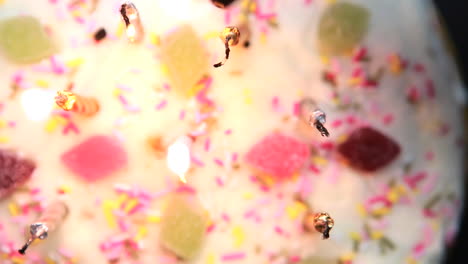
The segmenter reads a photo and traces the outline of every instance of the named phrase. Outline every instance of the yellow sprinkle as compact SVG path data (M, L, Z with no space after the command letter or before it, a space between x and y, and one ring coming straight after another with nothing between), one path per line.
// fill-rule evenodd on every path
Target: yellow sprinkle
M395 187L398 191L400 195L405 195L407 193L407 189L406 188L403 184L400 184Z
M410 257L407 258L406 261L407 264L418 264L418 263L414 258L410 256Z
M387 197L387 198L390 202L395 203L398 201L400 196L397 189L395 188L394 188L388 192Z
M163 76L168 76L169 72L167 65L163 64L162 63L160 67L161 73Z
M348 135L347 134L343 134L341 135L336 139L336 143L339 144L345 142L348 137Z
M319 165L323 165L324 167L327 163L328 165L328 160L327 160L324 158L320 156L314 156L313 155L312 160L315 163L313 164Z
M137 233L134 240L139 241L146 237L148 233L148 229L144 226L139 226L138 229Z
M36 85L41 88L47 88L49 87L49 83L47 81L40 79L36 81Z
M357 206L357 210L360 216L364 218L367 216L367 212L363 204L358 204Z
M347 253L341 256L340 259L340 260L344 262L348 261L352 261L355 257L355 254L351 252L349 253Z
M152 44L157 46L160 45L160 37L156 34L152 32L150 34L150 40Z
M266 44L267 40L267 37L265 33L263 32L261 32L260 37L260 43L262 44Z
M256 2L251 1L250 4L249 9L251 13L252 11L252 13L256 11L257 7Z
M206 264L213 264L217 263L215 261L216 259L214 254L212 253L211 253L207 256L206 260Z
M248 200L252 199L254 195L252 195L254 194L250 192L246 192L243 194L243 198L247 200Z
M437 220L432 220L434 221L430 221L432 222L430 223L433 230L435 231L439 231L440 227L440 222Z
M82 58L77 58L69 60L65 63L67 67L72 68L74 68L80 66L82 63L83 65L84 59Z
M323 64L328 65L330 64L330 58L326 56L321 56L321 58L320 58Z
M58 127L59 125L63 125L66 124L67 120L63 117L59 116L55 116L51 118L46 122L45 127L46 132L51 133L55 131Z
M5 3L6 0L0 0L0 5Z
M161 217L158 215L148 215L147 217L147 221L150 223L159 223L161 221Z
M336 0L327 0L325 1L329 4L333 4L336 3Z
M5 128L7 126L7 122L5 120L1 119L0 120L0 129L3 128Z
M286 211L289 218L293 220L297 219L300 215L301 213L305 212L307 208L305 204L304 204L300 202L296 201L294 203L286 207Z
M353 240L357 241L361 241L362 239L361 235L359 233L355 232L350 232L350 238Z
M235 226L232 230L232 234L234 238L234 245L235 247L239 247L244 243L245 239L245 233L241 226Z
M52 259L50 257L46 257L45 260L46 264L56 264L56 262Z
M129 197L127 194L123 193L119 195L116 202L117 206L117 207L121 207L124 203L128 201Z
M121 22L121 24L120 22L116 31L116 35L117 37L121 37L125 29L125 26L123 22Z
M213 31L206 33L204 36L205 39L210 39L219 37L220 33L217 31Z
M243 2L242 0L241 7L243 9L244 9L248 7L250 3L250 0L244 0Z
M357 85L361 83L362 83L362 78L358 77L353 77L355 78L351 78L348 80L348 84L352 86Z
M16 216L19 215L19 210L20 210L17 204L15 203L9 203L8 206L9 211L12 216Z
M117 203L115 201L107 200L103 202L103 209L105 218L107 223L110 228L115 228L117 227L117 223L113 210L117 209L118 207Z
M372 211L372 214L376 216L383 216L387 215L390 211L390 209L386 207L380 207L382 208L378 208Z
M129 212L136 207L139 203L139 201L138 200L133 198L134 199L132 199L127 202L125 207L124 210L127 214Z
M66 185L63 185L59 187L59 191L63 192L64 193L70 193L71 191L71 187Z
M11 140L6 136L0 136L0 144L4 144L9 142Z
M383 233L379 231L372 231L370 235L370 236L373 240L377 240L382 238L383 237Z
M116 88L113 90L113 94L115 97L119 97L122 93L122 91L120 89Z
M192 97L194 96L205 87L203 84L197 84L192 87L192 88L187 91L187 95L188 97Z
M14 264L20 264L25 263L25 259L17 256L14 256L10 258L11 262Z

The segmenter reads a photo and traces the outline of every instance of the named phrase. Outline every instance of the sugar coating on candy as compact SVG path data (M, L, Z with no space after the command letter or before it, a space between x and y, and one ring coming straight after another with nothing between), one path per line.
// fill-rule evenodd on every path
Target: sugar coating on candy
M401 152L399 144L389 137L371 127L361 127L352 132L350 136L342 143L338 147L338 151L348 162L350 167L367 172L373 172L384 167L394 161Z
M161 218L160 241L163 246L182 259L192 259L197 255L202 247L208 223L208 219L203 209L194 196L185 194L177 194L170 197Z
M246 159L249 164L262 172L279 179L289 178L303 166L310 153L308 145L292 137L275 132L265 137L253 146L246 155Z
M61 159L64 165L70 169L73 173L88 182L93 182L106 177L126 166L127 162L127 153L123 147L117 139L109 136L101 135L96 135L87 139L83 142L73 147L61 156Z
M51 56L55 51L55 47L53 42L46 32L42 24L36 18L29 16L19 16L7 19L0 22L0 48L5 56L13 62L22 64L35 63L43 59Z
M340 2L335 4L332 4L325 10L320 19L318 27L318 43L320 52L327 55L343 55L350 52L360 43L367 33L369 25L369 12L366 8L359 5L345 2Z
M191 26L183 25L170 33L162 40L161 44L162 60L167 69L168 76L170 81L177 93L186 96L190 95L193 88L202 77L209 72L209 63L207 53L201 41Z
M18 157L14 152L7 150L0 150L0 198L4 197L13 191L17 187L23 184L30 178L36 167L36 164L32 161L28 159L23 159Z

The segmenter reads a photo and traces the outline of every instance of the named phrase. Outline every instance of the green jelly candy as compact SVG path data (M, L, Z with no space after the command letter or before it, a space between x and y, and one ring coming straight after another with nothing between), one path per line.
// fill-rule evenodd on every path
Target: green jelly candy
M195 93L193 90L198 81L206 74L209 73L209 68L208 54L205 49L201 40L191 26L183 25L178 28L167 35L161 42L162 61L167 68L167 73L174 90L180 95L184 97L192 97Z
M365 8L359 5L345 2L338 2L340 3L332 4L325 10L320 19L318 27L318 42L320 52L325 55L343 55L349 53L360 43L367 33L369 25L369 19L370 15L368 9Z
M14 63L24 64L35 63L43 59L51 56L55 51L55 47L52 40L45 31L38 19L30 16L18 16L1 21L0 22L0 48L4 55Z
M193 259L199 252L202 247L208 223L208 219L203 209L202 208L193 196L183 195L178 194L169 198L167 205L162 215L161 221L160 240L163 246L182 259Z

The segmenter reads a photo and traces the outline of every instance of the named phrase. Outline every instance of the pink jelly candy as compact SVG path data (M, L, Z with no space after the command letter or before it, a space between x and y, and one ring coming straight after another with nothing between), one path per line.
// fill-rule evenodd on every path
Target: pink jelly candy
M259 142L254 145L247 154L246 159L248 163L257 169L265 173L278 179L284 179L290 177L301 168L308 157L310 153L307 144L301 142L294 138L275 132L265 137Z
M101 179L124 167L127 163L127 156L126 152L118 140L109 136L97 135L89 138L83 142L75 146L61 156L62 162L74 173L86 181L93 182Z

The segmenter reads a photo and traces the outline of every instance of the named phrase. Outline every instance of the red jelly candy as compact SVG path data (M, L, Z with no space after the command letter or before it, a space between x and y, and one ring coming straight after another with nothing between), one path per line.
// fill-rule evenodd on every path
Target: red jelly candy
M124 167L127 163L127 153L121 145L119 141L113 137L101 135L97 135L89 138L63 154L61 158L63 163L74 173L86 181L93 182L101 179Z
M15 188L24 183L30 178L32 174L36 167L35 163L33 161L19 158L12 151L4 150L0 150L0 198L5 196L12 192Z
M282 179L290 177L303 166L303 165L310 153L307 144L301 142L294 138L278 133L274 133L267 136L253 146L247 154L246 159L249 164L263 172L278 179Z
M338 146L338 151L342 156L346 158L352 168L368 172L373 172L391 163L400 153L400 146L392 139L378 131L370 127L363 127L353 131L347 140Z

